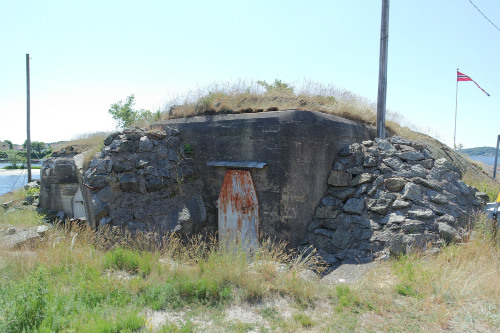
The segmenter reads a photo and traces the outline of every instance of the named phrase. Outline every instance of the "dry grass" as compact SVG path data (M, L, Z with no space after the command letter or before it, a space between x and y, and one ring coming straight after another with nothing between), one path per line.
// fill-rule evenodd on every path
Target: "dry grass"
M204 88L188 92L183 97L179 97L167 103L162 119L194 116L201 114L259 112L275 110L299 109L323 112L360 121L364 123L375 123L375 105L361 97L343 89L339 89L332 85L325 86L311 81L305 81L299 86L295 87L293 93L286 89L272 89L267 91L264 87L254 82L246 82L241 80L235 83L216 83Z
M87 151L101 146L102 148L103 140L111 133L105 132L95 132L89 133L81 134L77 136L72 140L53 144L54 152L59 152L61 149L73 146L75 151L82 152Z
M48 330L66 332L54 328L57 323L68 325L65 329L88 327L104 314L145 313L167 316L170 327L213 332L217 331L328 332L344 331L351 332L467 332L479 326L485 332L493 332L500 324L500 249L496 243L491 241L490 224L482 215L475 219L476 225L473 237L466 244L446 246L437 256L414 255L379 263L363 280L353 285L325 285L318 280L302 278L300 272L318 264L313 257L303 258L287 251L284 244L267 240L263 242L256 257L252 260L241 251L219 249L213 238L194 237L187 243L173 235L162 237L153 234L127 235L116 242L121 233L97 234L90 228L55 228L34 248L31 256L2 255L3 263L0 274L4 286L23 282L40 269L45 273L48 292L46 320L40 325ZM133 273L126 273L109 264L109 256L117 247L131 249L132 256L123 260L147 261L147 269ZM75 312L61 312L58 307L79 310ZM161 240L151 246L152 239Z
M286 89L267 89L256 82L239 80L233 83L229 82L215 83L203 88L187 92L182 96L174 98L165 105L162 115L162 119L189 117L200 115L206 115L230 113L248 113L295 109L321 112L338 116L374 126L376 121L376 103L344 89L340 89L332 84L326 85L308 80L293 84L293 91ZM430 135L438 138L438 133L432 132L431 128L419 128L407 120L399 113L387 110L386 123L388 133L414 140L424 140Z

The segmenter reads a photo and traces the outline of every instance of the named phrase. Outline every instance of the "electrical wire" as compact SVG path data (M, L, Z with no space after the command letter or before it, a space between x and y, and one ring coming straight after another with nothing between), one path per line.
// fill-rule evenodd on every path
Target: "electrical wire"
M470 0L468 1L477 9L480 14L482 14L483 17L487 20L499 31L500 31L500 30L485 14Z

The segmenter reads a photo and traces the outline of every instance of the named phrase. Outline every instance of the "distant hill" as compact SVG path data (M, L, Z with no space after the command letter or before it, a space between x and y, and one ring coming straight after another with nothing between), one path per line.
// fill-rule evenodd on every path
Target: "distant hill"
M465 154L469 156L495 156L495 147L477 147L473 148L463 149L458 150L458 152Z

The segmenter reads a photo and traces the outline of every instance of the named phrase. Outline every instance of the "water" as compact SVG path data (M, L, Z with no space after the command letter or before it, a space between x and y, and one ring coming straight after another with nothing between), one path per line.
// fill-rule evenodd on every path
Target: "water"
M494 165L495 156L468 156L472 159L489 165ZM499 160L497 163L499 163L500 161L500 157Z
M0 163L0 196L15 189L21 188L23 186L27 183L27 170L5 170L1 168L11 165L10 163ZM32 179L40 179L40 169L32 169ZM32 166L42 166L38 162L37 164L33 163Z

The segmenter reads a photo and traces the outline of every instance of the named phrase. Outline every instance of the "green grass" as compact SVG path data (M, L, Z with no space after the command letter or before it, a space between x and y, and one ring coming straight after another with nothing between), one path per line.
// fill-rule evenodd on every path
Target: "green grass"
M144 241L147 237L137 239L137 248L96 246L94 231L87 229L70 230L55 228L47 232L47 236L32 249L37 255L23 257L6 251L0 252L0 332L150 332L151 324L148 312L162 311L168 319L166 325L157 328L159 332L196 332L200 330L235 332L259 331L268 332L310 331L315 332L358 331L374 332L459 330L466 331L474 325L481 325L492 330L500 325L500 253L499 246L491 238L491 229L485 217L477 216L475 222L474 237L464 245L445 246L439 254L433 257L405 256L378 264L375 270L356 285L329 285L301 279L297 271L314 264L289 254L283 244L264 241L253 263L243 252L218 248L216 241L193 238L187 244L172 236L165 239L163 245L146 252ZM255 321L226 318L226 311L235 305L257 314ZM22 210L12 210L10 217L21 214ZM72 238L77 232L78 236L72 247Z
M127 249L120 247L118 247L110 251L105 254L105 260L104 267L112 269L124 270L134 274L140 274L144 276L149 274L152 269L151 263L153 259L153 254L146 252L141 252L129 249Z

